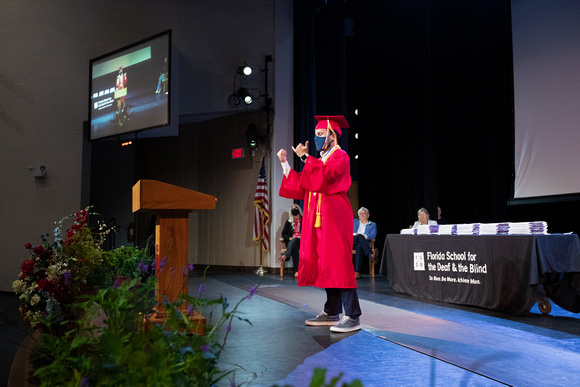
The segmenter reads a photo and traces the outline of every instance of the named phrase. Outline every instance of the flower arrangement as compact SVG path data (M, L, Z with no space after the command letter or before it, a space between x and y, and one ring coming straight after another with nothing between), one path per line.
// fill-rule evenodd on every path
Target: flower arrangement
M183 294L171 303L162 295L156 295L157 281L154 262L146 250L124 249L108 254L102 250L104 238L111 231L100 223L96 233L88 226L90 206L57 222L53 243L48 243L48 234L41 236L43 242L39 246L25 245L32 256L23 262L19 278L12 285L22 302L20 311L25 321L33 327L44 328L31 357L34 371L30 381L38 386L98 386L105 385L214 386L234 371L221 369L218 361L235 319L252 324L249 320L238 316L237 311L242 302L255 296L258 285L254 287L232 307L226 298L210 299L204 297L206 290L205 275L195 295ZM102 282L97 295L82 295L81 288L98 277L110 278L121 272L112 269L115 258L131 278L122 283ZM311 385L335 387L342 375L326 384L324 370L316 368ZM193 311L208 317L205 335L189 334L199 330L200 319L190 319ZM160 323L150 324L161 300L164 305L165 316ZM60 238L64 221L71 216L75 217L64 238ZM194 268L189 264L183 268L184 276ZM165 270L165 258L159 264L159 271ZM358 381L344 386L358 387L363 385ZM54 325L65 329L51 329Z
M233 371L220 368L218 364L220 354L224 347L234 319L251 323L246 319L238 317L236 312L242 301L251 299L256 290L255 286L232 307L225 298L209 299L204 297L205 279L195 295L183 295L173 302L164 301L165 317L162 322L146 327L157 306L154 291L158 278L150 275L146 280L136 277L119 285L100 290L97 294L76 305L82 312L77 323L79 335L72 329L62 336L44 334L33 355L34 377L31 382L41 386L67 385L84 386L127 386L132 385L155 386L212 386L230 375ZM200 321L188 318L192 310L213 316L212 322L206 326L207 334L203 335L189 334L198 330ZM101 323L94 317L99 315L97 311L102 311L106 317ZM187 311L182 310L185 302L188 307Z
M94 232L89 226L90 206L79 212L68 216L55 223L54 242L48 242L49 233L41 235L42 244L35 246L28 242L25 246L31 256L22 263L19 279L13 282L13 288L21 301L20 312L24 320L32 327L38 327L39 323L55 322L61 323L75 318L71 305L76 298L81 294L81 289L87 284L92 285L91 280L95 278L95 272L106 270L107 264L103 265L102 246L107 235L114 230L105 226L103 222L98 222L98 231ZM62 234L65 221L74 216L73 224L67 229L63 239Z

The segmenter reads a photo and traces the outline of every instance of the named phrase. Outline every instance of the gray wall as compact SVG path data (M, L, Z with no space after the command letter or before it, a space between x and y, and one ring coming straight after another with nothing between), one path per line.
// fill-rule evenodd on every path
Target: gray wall
M255 187L259 166L248 159L236 166L229 157L230 146L243 144L234 140L233 112L227 106L227 98L232 91L234 70L243 62L262 65L265 55L272 55L270 92L274 101L274 135L268 148L289 147L292 137L292 1L275 0L149 1L79 1L5 0L0 3L0 220L0 291L9 291L27 254L23 247L25 243L39 244L42 233L52 233L55 221L80 209L87 197L90 170L88 160L95 158L100 146L83 147L83 121L87 120L88 66L90 59L170 28L173 32L173 47L179 58L179 102L180 132L187 130L209 142L197 156L189 158L183 170L195 172L180 177L173 171L159 177L218 197L218 208L213 215L192 214L190 259L195 263L243 266L256 266L259 252L249 239L253 207L248 203ZM134 184L136 165L130 171L119 168L109 172L109 190L97 201L110 204L110 216L117 217L122 226L117 243L122 244L127 224L132 218L126 189ZM274 154L267 152L267 158L273 223L271 239L276 240L280 232L280 223L290 203L275 196L280 180L280 169ZM137 156L112 152L109 165L132 164ZM41 180L32 174L41 165L46 165L47 176ZM277 266L275 251L264 258L268 266ZM200 167L207 177L200 180Z

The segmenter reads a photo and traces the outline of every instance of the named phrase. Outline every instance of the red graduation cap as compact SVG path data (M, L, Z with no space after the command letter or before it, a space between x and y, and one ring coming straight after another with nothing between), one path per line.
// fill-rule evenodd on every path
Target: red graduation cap
M314 117L318 122L315 129L331 129L338 134L339 138L342 135L341 128L350 128L344 116L340 115L327 116L320 115Z

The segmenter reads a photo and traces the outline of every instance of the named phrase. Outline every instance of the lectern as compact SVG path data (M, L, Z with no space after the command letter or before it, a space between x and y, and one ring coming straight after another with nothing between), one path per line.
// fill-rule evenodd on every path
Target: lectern
M132 212L139 212L150 211L156 215L155 240L156 272L158 279L157 296L166 296L170 302L174 301L182 294L188 294L189 212L200 209L215 209L217 198L213 196L154 180L140 180L132 187ZM197 325L202 329L194 333L205 334L205 318L194 311L191 319L196 319L201 323ZM163 319L165 315L164 307L161 302L156 314L153 319L153 323Z

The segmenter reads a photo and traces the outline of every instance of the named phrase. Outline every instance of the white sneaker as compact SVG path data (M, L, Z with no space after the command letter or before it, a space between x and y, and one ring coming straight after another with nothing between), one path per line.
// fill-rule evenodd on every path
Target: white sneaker
M329 315L323 311L313 319L309 319L305 321L306 325L315 326L323 326L334 325L338 323L339 321L339 317L338 315L332 316Z
M336 332L344 333L356 331L362 329L362 325L360 322L359 318L354 319L348 316L344 316L338 324L334 325L330 328L331 331Z

